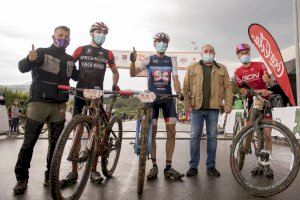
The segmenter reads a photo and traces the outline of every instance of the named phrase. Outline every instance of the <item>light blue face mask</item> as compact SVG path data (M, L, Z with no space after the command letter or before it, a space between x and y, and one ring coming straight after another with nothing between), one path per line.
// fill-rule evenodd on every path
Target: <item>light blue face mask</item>
M157 52L161 53L165 53L165 52L167 49L167 44L163 42L159 42L155 44L157 45L155 47Z
M214 60L214 55L212 54L203 54L202 58L205 63L212 63Z
M96 44L100 46L105 42L106 36L107 35L96 33L95 32L94 37L93 39Z
M250 62L250 55L243 55L243 57L242 55L240 59L243 64L246 64Z

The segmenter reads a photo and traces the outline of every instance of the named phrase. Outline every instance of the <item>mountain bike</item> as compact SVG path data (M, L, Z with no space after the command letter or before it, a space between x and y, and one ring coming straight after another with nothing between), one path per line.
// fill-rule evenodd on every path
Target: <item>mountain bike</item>
M133 94L131 91L119 91L107 92L96 89L85 89L59 85L58 89L68 91L74 93L79 92L83 92L83 98L89 102L83 109L82 113L72 118L63 131L57 143L54 153L51 166L50 174L51 192L53 199L58 200L71 199L69 200L79 199L85 187L95 159L101 156L101 166L103 174L108 178L112 176L116 168L121 150L122 138L122 123L121 119L118 115L110 116L117 97L127 97ZM62 189L60 185L61 177L65 177L70 171L71 163L75 161L77 163L78 177L76 184L66 188ZM105 94L109 95L112 101L108 110L105 110L102 103L102 96ZM73 142L69 139L72 134L73 136Z
M267 108L272 108L270 101L265 99L259 94L249 87L247 93L255 97L251 111L252 112L257 112L257 117L253 123L243 127L235 136L231 145L230 158L231 169L235 178L241 186L252 194L258 196L270 196L281 192L287 188L294 180L298 174L300 161L300 150L298 142L295 136L288 127L281 123L273 120L262 120ZM267 138L265 130L271 131L271 141L267 141ZM271 151L267 149L267 142L271 142L272 147ZM253 172L253 167L258 167L254 174ZM272 169L272 173L270 177L268 170Z
M173 99L173 98L178 96L179 95L166 94L156 95L152 92L145 92L139 94L139 100L143 103L143 107L141 109L141 128L137 128L137 131L140 131L140 133L136 135L135 150L135 151L139 157L138 177L137 186L137 190L138 194L142 194L144 186L145 178L146 165L147 155L149 159L152 149L151 147L152 141L152 104L155 100L160 99Z

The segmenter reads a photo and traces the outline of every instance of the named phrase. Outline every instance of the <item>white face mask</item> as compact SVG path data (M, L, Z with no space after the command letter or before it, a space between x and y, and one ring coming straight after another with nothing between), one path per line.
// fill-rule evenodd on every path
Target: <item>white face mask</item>
M161 53L165 53L165 52L167 49L167 43L165 43L161 41L162 42L158 42L155 47L157 51L157 52Z
M93 40L96 44L100 46L105 42L106 37L107 36L101 33L94 33L94 37Z
M240 59L243 64L248 64L250 61L250 55L243 55L243 57L242 55Z
M215 56L212 54L204 54L203 53L202 58L205 63L212 63L214 60Z

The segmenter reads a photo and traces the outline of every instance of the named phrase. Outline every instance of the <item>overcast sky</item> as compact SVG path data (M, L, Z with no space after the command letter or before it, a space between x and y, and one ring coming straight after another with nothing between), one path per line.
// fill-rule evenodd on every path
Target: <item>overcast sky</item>
M105 1L97 0L71 1L53 0L49 1L33 0L20 1L12 0L1 1L0 24L0 84L23 84L31 81L30 73L21 74L17 68L18 61L27 55L32 43L37 47L46 47L51 45L53 30L57 25L68 25L71 29L71 43L66 52L71 54L79 45L87 45L90 41L89 28L95 21L104 21L110 29L103 47L112 50L131 50L133 45L138 50L153 50L152 36L158 32L167 32L171 38L168 51L193 51L192 40L200 46L204 44L211 44L215 47L217 54L217 61L227 64L230 72L238 61L234 52L235 45L242 42L250 43L247 31L248 27L251 23L258 23L266 27L274 37L281 50L293 45L293 13L292 0L143 0L111 0ZM127 70L120 70L120 82L121 88L143 89L147 86L145 78L129 78ZM105 79L105 88L111 88L111 74L109 71ZM252 57L258 57L257 53L253 46ZM179 73L181 81L185 73L184 72Z

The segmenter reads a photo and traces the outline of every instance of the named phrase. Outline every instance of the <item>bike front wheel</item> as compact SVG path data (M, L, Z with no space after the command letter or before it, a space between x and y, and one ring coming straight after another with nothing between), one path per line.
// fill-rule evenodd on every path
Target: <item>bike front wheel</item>
M254 125L249 125L243 128L235 137L231 146L230 159L231 169L235 178L241 186L251 193L257 196L269 196L274 195L283 191L293 182L297 175L299 170L299 144L293 133L285 126L279 122L262 120L258 124L256 129ZM241 170L239 160L242 152L245 155L242 169Z
M233 129L233 141L238 132L240 132L243 127L245 126L244 122L244 118L243 120L242 116L237 116ZM244 151L242 151L244 144L240 143L239 147L240 151L238 155L237 156L237 160L239 169L240 171L243 167L244 163L245 155Z
M137 190L138 194L142 194L144 186L145 174L146 167L147 151L147 140L152 138L148 138L148 132L150 127L147 125L149 125L148 120L149 120L147 115L143 115L142 118L141 127L141 131L139 145L139 160L138 175L138 179Z
M92 117L85 115L77 115L71 120L63 131L56 145L52 161L50 173L51 192L53 199L60 200L75 200L79 199L86 185L91 169L93 161L95 157L95 153L94 146L95 148L94 140L91 136L92 122ZM62 182L66 177L72 170L72 164L76 165L78 177L72 185L68 185L68 187L61 188ZM73 140L69 138L73 135Z

